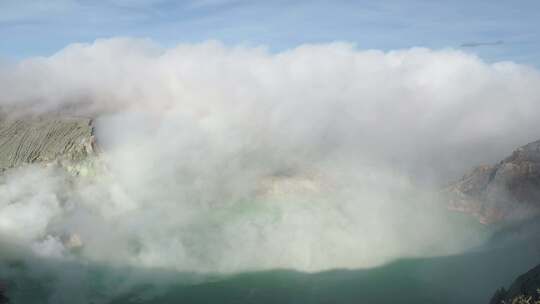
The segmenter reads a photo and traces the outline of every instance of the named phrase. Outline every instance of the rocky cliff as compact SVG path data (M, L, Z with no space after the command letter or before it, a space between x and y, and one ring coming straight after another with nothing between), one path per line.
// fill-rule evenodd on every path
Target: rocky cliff
M94 153L95 141L93 134L92 120L88 118L78 117L27 117L15 119L0 119L0 172L7 169L30 163L46 162L61 162L80 161L85 159L89 155Z
M527 217L536 214L540 211L540 140L521 147L514 151L511 155L495 165L488 165L477 167L458 181L451 185L443 191L449 200L449 209L466 212L474 215L483 223L491 223L502 219Z

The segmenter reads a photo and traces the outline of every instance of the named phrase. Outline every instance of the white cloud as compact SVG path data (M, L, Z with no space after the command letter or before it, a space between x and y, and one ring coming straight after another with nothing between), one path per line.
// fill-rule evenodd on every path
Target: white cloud
M455 50L410 49L387 52L358 50L347 44L306 45L273 55L260 48L229 47L213 42L163 49L147 40L114 39L70 46L51 57L29 59L0 71L0 89L5 110L66 111L98 117L96 133L105 151L102 157L109 167L109 174L82 181L68 195L70 210L60 209L60 216L45 217L47 224L24 236L41 242L48 235L77 233L84 245L80 258L199 271L235 271L281 267L316 270L338 267L369 267L400 257L458 253L480 240L475 231L451 219L434 196L438 186L483 160L496 160L516 146L538 138L540 106L540 75L534 69L511 63L486 64L474 56ZM26 208L27 196L20 196L11 208ZM276 183L270 192L260 188L270 180ZM18 189L25 180L7 185ZM42 197L38 188L29 197Z

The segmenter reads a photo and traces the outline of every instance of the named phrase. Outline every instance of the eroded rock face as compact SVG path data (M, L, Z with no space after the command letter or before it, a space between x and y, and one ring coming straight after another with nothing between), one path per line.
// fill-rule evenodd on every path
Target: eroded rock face
M0 119L0 171L30 163L42 162L65 161L82 161L94 152L94 140L92 124L92 120L88 118L76 117L65 118L43 117L36 118Z
M524 217L538 213L540 209L540 140L521 147L514 151L512 155L495 165L478 167L458 181L451 185L444 191L450 201L449 205L450 209L469 213L475 215L483 223L489 223L511 217Z
M69 179L88 175L96 166L95 156L95 142L93 132L92 120L88 118L76 117L28 117L13 119L0 119L0 177L6 176L6 170L11 170L29 164L41 164L47 167L56 166L64 170ZM67 250L77 250L83 246L83 242L78 234L72 233L62 239L63 245ZM6 181L0 178L0 186ZM0 212L2 209L2 204L0 204ZM2 299L0 294L0 304Z

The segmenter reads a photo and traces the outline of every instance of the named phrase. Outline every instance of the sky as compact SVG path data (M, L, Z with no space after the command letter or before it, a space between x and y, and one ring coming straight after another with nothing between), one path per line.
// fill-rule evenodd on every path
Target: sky
M195 0L178 1L164 0L35 0L0 0L0 59L18 60L34 56L48 56L75 42L92 42L100 38L121 37L147 38L167 48L178 44L217 40L229 45L264 46L274 53L308 43L323 43L341 41L353 43L360 49L394 50L421 47L436 49L457 48L478 55L487 62L508 61L540 66L540 1L532 0L502 1L497 0L451 1L425 0L354 1L350 0L318 1L291 1Z

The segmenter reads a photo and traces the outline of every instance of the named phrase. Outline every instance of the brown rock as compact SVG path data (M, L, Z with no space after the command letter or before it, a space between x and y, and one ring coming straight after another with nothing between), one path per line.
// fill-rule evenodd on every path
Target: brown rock
M505 219L516 217L524 217L535 214L540 211L540 140L521 147L514 151L512 155L495 165L486 165L478 167L444 190L445 194L449 200L449 209L469 213L475 216L483 223L490 223Z

